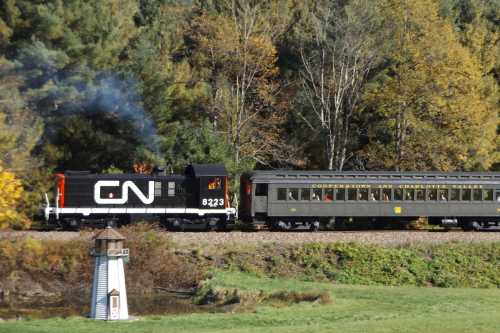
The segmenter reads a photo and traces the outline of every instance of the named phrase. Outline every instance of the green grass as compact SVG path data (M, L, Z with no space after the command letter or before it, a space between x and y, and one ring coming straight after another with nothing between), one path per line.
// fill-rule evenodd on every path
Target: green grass
M252 332L367 332L371 333L384 332L430 332L434 333L447 332L500 332L500 290L495 288L489 289L471 289L368 286L334 285L326 283L303 282L291 279L277 279L261 278L247 274L230 272L215 272L210 280L205 283L205 289L212 288L238 289L243 292L271 294L288 290L299 292L329 292L333 301L331 304L304 302L287 306L275 307L262 304L250 313L236 313L198 314L142 317L135 321L125 322L98 322L82 318L11 321L0 323L0 332L70 332L74 333L103 331L110 332Z

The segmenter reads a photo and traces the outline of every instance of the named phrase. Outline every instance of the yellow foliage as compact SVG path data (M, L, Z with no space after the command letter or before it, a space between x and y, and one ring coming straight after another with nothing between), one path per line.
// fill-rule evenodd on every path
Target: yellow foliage
M23 194L23 190L21 182L16 177L14 173L4 170L0 165L0 230L12 226L29 226L28 220L23 216L19 214L16 210L17 205Z
M278 109L276 101L278 68L277 63L277 50L273 43L271 34L261 27L262 22L253 23L252 14L245 11L244 17L203 14L193 21L193 36L198 48L197 57L203 67L211 69L210 77L215 83L213 87L214 92L211 109L214 113L218 128L224 135L233 151L233 160L237 166L241 156L264 160L262 156L284 150L280 140L279 124L283 122L283 110Z
M392 40L399 41L391 48L390 57L395 61L385 79L378 85L369 90L366 96L368 102L377 106L387 119L386 124L390 131L395 131L398 124L403 128L403 144L401 160L396 161L394 151L386 153L382 163L386 168L391 168L398 163L401 169L418 170L441 170L445 171L469 169L486 169L494 162L492 156L495 149L497 115L492 105L482 97L481 89L483 84L481 65L465 46L461 45L449 22L439 17L436 3L431 0L422 0L417 2L397 0L386 0L384 12L392 25ZM374 159L384 150L391 150L377 142L370 147L368 155Z

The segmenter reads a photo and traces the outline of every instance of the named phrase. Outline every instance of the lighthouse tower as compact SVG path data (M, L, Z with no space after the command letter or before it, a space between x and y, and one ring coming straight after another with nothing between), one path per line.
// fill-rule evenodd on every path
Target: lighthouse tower
M128 310L123 260L128 258L128 249L123 249L123 241L126 239L119 233L109 226L98 234L95 239L95 247L90 254L95 258L94 278L93 276L91 309L90 318L101 320L124 320L128 319Z

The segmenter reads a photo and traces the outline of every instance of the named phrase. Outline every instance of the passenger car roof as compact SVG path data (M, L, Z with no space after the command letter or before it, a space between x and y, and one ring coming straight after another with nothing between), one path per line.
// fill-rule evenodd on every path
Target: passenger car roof
M361 180L365 179L372 180L404 180L479 180L500 181L500 173L496 172L402 172L380 171L322 171L278 170L256 170L245 174L246 177L253 180L294 180L298 179L305 180L328 180L357 179Z

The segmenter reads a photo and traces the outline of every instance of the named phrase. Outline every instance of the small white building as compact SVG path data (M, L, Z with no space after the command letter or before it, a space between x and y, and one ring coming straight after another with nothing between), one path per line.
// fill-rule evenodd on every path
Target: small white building
M95 237L95 247L91 254L95 259L94 274L92 288L92 294L90 318L101 320L124 320L128 319L128 310L124 268L124 259L128 259L129 250L123 248L123 241L126 239L119 233L109 226Z

